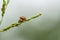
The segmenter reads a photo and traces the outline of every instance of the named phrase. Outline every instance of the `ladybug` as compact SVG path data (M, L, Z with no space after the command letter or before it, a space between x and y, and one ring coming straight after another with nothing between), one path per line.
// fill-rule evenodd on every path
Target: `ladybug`
M18 22L22 22L27 19L26 18L25 16L21 16L19 20L18 21Z
M25 20L26 20L26 17L25 16L21 16L20 19Z

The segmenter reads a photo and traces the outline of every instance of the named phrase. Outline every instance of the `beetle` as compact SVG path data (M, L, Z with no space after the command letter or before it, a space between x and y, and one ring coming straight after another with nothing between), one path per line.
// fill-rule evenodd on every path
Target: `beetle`
M22 22L27 19L26 18L25 16L18 17L20 18L18 21L18 22Z

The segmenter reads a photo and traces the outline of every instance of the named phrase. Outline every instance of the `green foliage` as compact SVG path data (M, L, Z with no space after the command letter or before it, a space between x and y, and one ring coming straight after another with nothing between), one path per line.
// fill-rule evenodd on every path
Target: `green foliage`
M7 27L2 29L1 31L0 29L0 32L2 32L6 31L11 28L16 27L19 25L20 25L25 22L30 21L32 19L34 19L42 15L40 13L36 15L31 17L28 19L24 20L21 22L14 23ZM9 4L10 0L3 0L2 9L1 7L2 15L1 13L2 19L0 21L0 26L1 24L3 19L6 9L7 5Z
M9 4L9 0L3 0L2 9L1 7L2 15L1 13L2 19L1 17L0 26L1 24L3 19L6 9L7 5Z

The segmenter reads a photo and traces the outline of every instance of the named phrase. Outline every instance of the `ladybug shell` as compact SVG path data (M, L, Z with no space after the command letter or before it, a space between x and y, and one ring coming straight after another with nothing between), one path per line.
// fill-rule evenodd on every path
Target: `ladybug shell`
M21 16L20 19L25 20L26 20L26 17L25 16Z

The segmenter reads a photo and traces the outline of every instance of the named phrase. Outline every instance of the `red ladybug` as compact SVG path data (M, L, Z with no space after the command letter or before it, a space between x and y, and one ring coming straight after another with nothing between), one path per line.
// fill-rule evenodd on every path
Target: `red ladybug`
M26 20L26 17L25 16L21 16L20 19L25 20Z
M22 22L27 19L26 18L25 16L21 16L18 22Z

